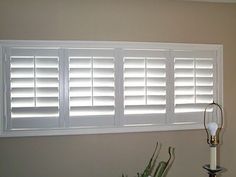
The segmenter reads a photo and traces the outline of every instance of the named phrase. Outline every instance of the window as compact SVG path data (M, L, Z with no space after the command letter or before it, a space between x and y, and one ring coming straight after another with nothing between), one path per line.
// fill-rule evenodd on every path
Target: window
M112 42L91 42L49 41L0 41L1 47L1 99L2 104L1 111L1 128L2 136L44 135L61 134L122 132L187 129L202 128L203 112L206 105L214 101L223 104L222 93L222 45L146 43Z

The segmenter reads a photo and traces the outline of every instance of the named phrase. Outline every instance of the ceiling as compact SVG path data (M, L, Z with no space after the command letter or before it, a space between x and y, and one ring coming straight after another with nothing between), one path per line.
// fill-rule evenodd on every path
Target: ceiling
M185 0L188 1L197 1L206 2L210 2L223 3L236 3L236 0Z

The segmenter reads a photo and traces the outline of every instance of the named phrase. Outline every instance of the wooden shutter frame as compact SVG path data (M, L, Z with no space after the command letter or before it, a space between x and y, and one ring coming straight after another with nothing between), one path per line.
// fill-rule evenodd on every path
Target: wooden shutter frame
M58 57L58 69L60 69L60 53L58 49L46 48L40 48L22 47L24 48L18 47L13 47L6 47L5 50L6 55L5 56L5 60L7 69L6 70L6 86L7 112L6 110L7 117L6 126L8 130L17 129L45 129L57 128L61 126L61 120L60 107L62 107L60 100L61 95L60 90L60 85L61 79L59 79L58 84L59 84L58 89L59 94L58 101L59 106L58 109L58 118L46 117L45 116L41 117L13 118L11 116L11 108L10 103L11 105L10 97L11 93L10 92L11 88L10 83L10 69L11 71L10 64L10 59L12 55L13 54L17 53L19 55L28 56L52 56L52 54L53 54ZM58 73L58 77L60 78L61 74L60 70ZM47 54L45 55L45 51L47 51ZM52 53L48 53L50 50Z

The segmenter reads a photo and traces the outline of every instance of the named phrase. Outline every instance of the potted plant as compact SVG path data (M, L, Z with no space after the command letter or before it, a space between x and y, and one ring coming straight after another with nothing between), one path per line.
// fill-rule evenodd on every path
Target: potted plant
M137 176L135 177L166 177L167 174L174 161L175 157L175 156L174 152L175 148L171 147L168 148L169 157L167 161L160 161L158 164L157 161L158 157L160 153L161 147L161 143L160 145L157 141L155 149L148 163L148 164L142 173L137 173ZM122 174L122 177L128 177L128 175L126 175Z

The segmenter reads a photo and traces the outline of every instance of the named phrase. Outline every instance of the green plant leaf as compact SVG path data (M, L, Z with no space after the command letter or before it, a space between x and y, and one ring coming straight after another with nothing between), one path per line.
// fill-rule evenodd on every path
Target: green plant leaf
M161 177L161 176L164 171L166 167L166 162L162 161L161 161L158 165L153 176L154 177Z
M169 157L167 161L168 162L163 161L159 162L156 168L156 163L160 153L161 148L161 144L157 141L154 151L146 167L143 172L144 173L137 173L137 176L135 177L150 177L148 176L157 177L166 177L167 174L174 161L175 157L175 153L174 152L175 148L169 147L168 149ZM128 175L126 175L122 174L122 177L128 177Z
M157 151L159 143L158 141L157 141L154 151L149 161L147 166L141 176L142 177L146 177L150 176L152 172L153 166L155 166L155 163L157 162L155 162L158 156L158 154L154 161L154 162L153 164L153 160Z

